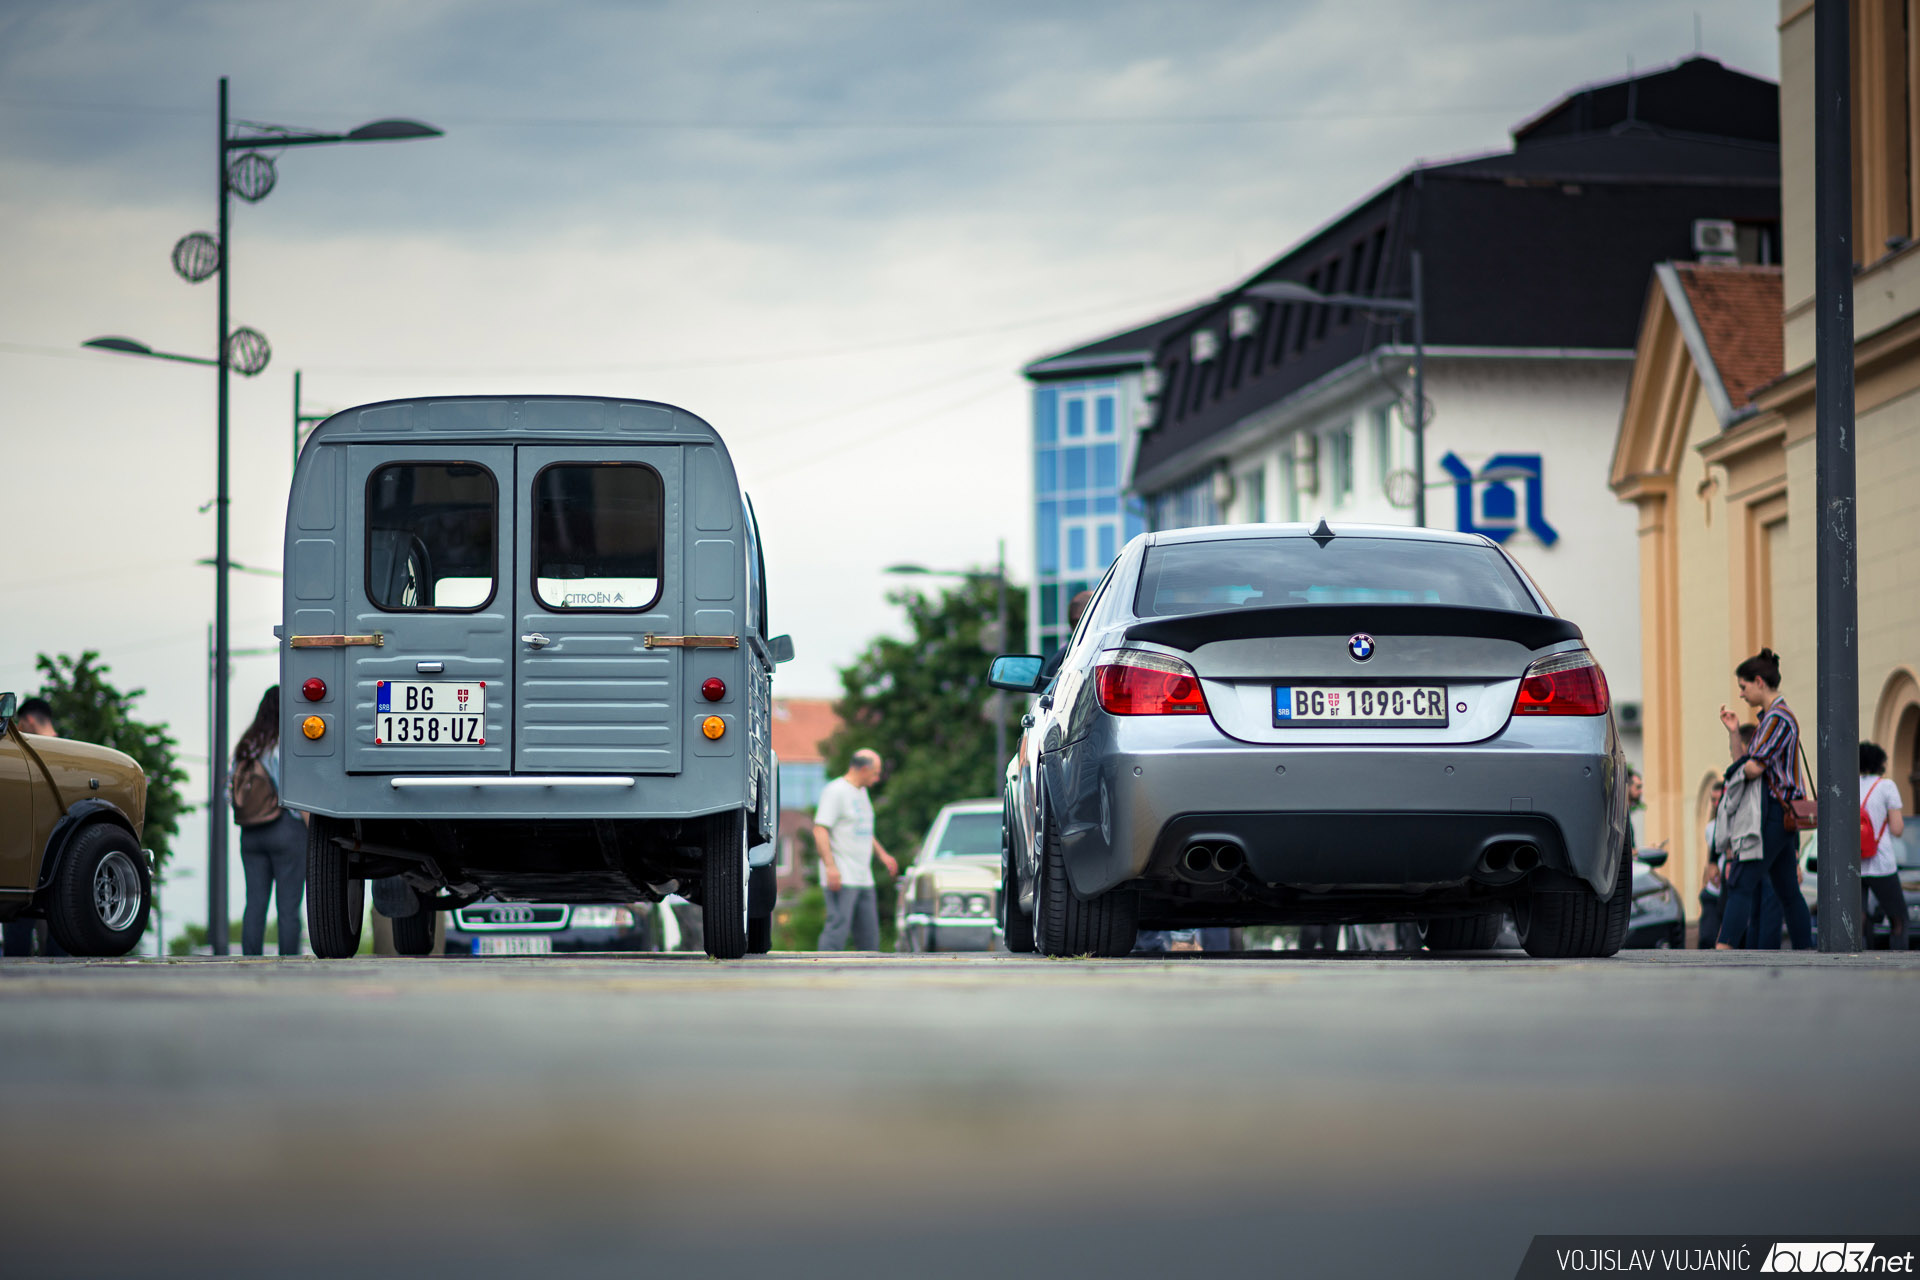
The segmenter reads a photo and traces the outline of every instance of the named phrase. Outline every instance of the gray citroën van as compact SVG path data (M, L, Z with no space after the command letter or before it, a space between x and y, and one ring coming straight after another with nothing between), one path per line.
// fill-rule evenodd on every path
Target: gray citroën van
M653 900L678 891L703 905L706 950L727 959L767 948L778 810L770 737L772 669L792 656L789 637L768 635L764 565L755 518L719 434L698 416L665 404L600 397L421 398L366 405L327 418L302 448L294 478L286 527L282 664L282 800L309 815L308 915L313 949L323 958L357 951L366 879L382 880L382 910L396 900L395 946L405 954L428 950L434 913L484 896L574 903Z

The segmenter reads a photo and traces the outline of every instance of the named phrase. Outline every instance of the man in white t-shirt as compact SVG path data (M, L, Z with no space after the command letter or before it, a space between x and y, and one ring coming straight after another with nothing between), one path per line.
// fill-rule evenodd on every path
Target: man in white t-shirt
M818 943L819 951L842 951L851 932L855 950L878 951L879 931L872 859L877 856L891 874L898 874L898 864L874 836L874 815L867 789L881 777L882 761L876 752L864 748L853 753L847 773L825 785L816 808L813 831L816 848L822 852L821 868L826 904L826 921Z
M1890 948L1904 952L1908 946L1907 911L1893 842L1905 832L1898 786L1884 777L1887 761L1886 751L1872 742L1860 743L1860 810L1864 825L1870 826L1874 839L1873 856L1862 858L1861 875L1864 914L1867 894L1874 896L1890 923ZM1862 853L1866 852L1866 841L1862 839Z

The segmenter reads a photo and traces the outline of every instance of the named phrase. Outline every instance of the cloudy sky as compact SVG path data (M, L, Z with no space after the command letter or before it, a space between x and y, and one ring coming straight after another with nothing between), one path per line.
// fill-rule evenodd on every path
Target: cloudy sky
M230 75L234 118L339 131L380 116L415 116L447 130L435 141L286 152L271 196L235 213L233 319L269 335L272 367L233 386L234 558L277 569L290 459L291 376L319 409L424 393L585 392L671 400L711 420L728 440L766 531L775 628L793 632L799 652L776 691L831 695L837 668L895 620L882 567L904 559L951 567L990 562L1001 538L1018 573L1030 560L1021 363L1214 294L1413 161L1501 148L1510 127L1576 86L1675 61L1700 47L1734 67L1776 76L1775 7L1759 1L1353 0L1085 4L855 0L779 3L332 3L0 0L0 456L11 499L0 572L0 689L34 687L33 654L97 648L203 765L211 552L215 381L207 369L80 352L84 339L118 333L187 354L212 352L215 294L174 276L167 255L180 234L213 226L216 79ZM234 646L271 646L278 583L236 577ZM236 723L276 673L270 655L235 661ZM196 815L182 847L205 840Z

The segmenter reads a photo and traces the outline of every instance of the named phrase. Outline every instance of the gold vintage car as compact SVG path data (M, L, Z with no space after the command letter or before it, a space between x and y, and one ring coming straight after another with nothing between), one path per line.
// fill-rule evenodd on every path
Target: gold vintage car
M145 931L151 899L149 857L141 844L147 781L138 763L126 754L106 747L60 738L25 734L16 723L17 696L0 693L0 921L26 917L47 918L53 937L70 955L119 956L130 952Z
M992 949L995 940L996 904L1001 878L1002 806L996 800L971 800L946 804L935 818L913 864L902 873L896 919L896 948L901 951L924 952Z

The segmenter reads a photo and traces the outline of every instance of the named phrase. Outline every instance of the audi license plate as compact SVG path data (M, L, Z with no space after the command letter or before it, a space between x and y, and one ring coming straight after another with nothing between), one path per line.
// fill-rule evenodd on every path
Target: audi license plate
M417 681L378 681L376 687L375 745L446 746L485 746L485 682Z
M1318 727L1427 726L1445 727L1449 722L1447 691L1444 686L1388 686L1298 685L1276 687L1274 694L1274 724L1278 727L1309 725Z
M479 956L547 955L552 953L552 938L545 935L497 935L474 938L474 954Z

